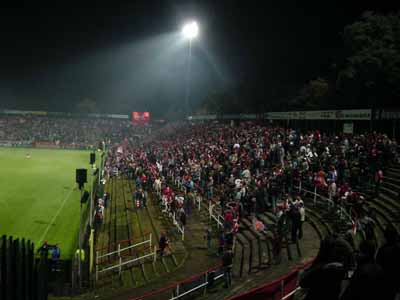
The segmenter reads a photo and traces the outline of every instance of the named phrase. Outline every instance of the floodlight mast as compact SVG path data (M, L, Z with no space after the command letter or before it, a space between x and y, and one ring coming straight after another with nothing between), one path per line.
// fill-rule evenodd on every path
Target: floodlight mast
M196 21L191 21L184 25L182 29L182 34L184 38L189 40L189 48L187 62L187 73L186 94L185 100L186 108L186 117L189 117L190 113L189 102L190 90L191 60L191 56L192 40L196 38L197 37L199 33L199 29L198 25Z

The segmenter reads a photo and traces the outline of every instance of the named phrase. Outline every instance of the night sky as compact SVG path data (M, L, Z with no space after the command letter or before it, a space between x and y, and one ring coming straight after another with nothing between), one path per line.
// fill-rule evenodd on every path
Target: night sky
M149 110L159 116L170 110L183 110L186 89L188 42L183 40L180 34L182 24L187 20L196 19L200 26L200 38L193 42L191 65L191 87L190 100L193 107L212 91L233 91L245 83L250 87L249 97L258 97L266 100L291 97L306 81L326 74L342 46L340 33L345 25L354 22L366 10L386 13L399 9L393 6L375 6L348 4L356 1L187 1L146 1L64 2L55 0L51 6L34 1L28 6L2 7L0 14L1 41L0 56L0 108L48 110L53 111L74 111L77 102L87 97L97 102L97 107L100 112L125 113L136 110Z

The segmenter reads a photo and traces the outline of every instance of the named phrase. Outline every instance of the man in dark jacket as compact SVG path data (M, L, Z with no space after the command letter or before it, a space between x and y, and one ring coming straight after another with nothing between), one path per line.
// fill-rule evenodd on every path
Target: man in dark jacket
M352 277L349 285L343 294L340 300L365 300L390 299L383 296L387 289L386 288L382 268L374 262L375 248L374 244L364 240L360 245L360 254L358 258L358 266Z
M290 209L288 213L289 217L291 221L291 240L294 244L297 240L297 239L301 224L301 216L298 208L293 204L291 204Z
M387 293L386 298L382 297L381 299L389 299L391 300L395 298L395 295L400 293L400 280L398 275L396 275L400 269L400 243L398 235L396 231L393 227L389 226L385 229L384 236L385 234L386 243L378 251L376 256L376 260L377 264L381 266L383 270L386 283L387 283Z
M224 253L222 260L222 262L224 273L224 277L225 283L224 287L228 289L231 285L232 275L231 273L233 261L233 253L231 249L229 247Z
M335 253L335 249L339 249L342 248L342 241L338 240L336 236L327 236L321 243L319 252L313 264L309 269L305 271L300 281L300 286L308 290L305 300L337 300L340 294L342 281L344 278L347 270L345 266L348 259L343 255L345 251L340 251L340 254Z

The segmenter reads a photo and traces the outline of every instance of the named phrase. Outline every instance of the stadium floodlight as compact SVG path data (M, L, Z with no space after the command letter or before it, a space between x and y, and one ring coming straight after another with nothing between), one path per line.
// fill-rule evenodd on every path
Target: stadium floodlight
M197 23L195 20L184 25L182 29L182 33L184 37L190 40L197 37L199 32L199 28Z

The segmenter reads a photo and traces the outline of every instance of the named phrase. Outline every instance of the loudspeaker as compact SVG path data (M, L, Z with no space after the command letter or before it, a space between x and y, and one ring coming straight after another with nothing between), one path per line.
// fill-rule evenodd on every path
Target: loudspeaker
M95 153L90 153L90 164L93 165L95 163L96 157Z
M81 203L86 203L88 200L90 195L88 191L85 190L81 198Z
M76 169L76 183L78 183L79 187L80 190L87 181L87 170L85 169Z

